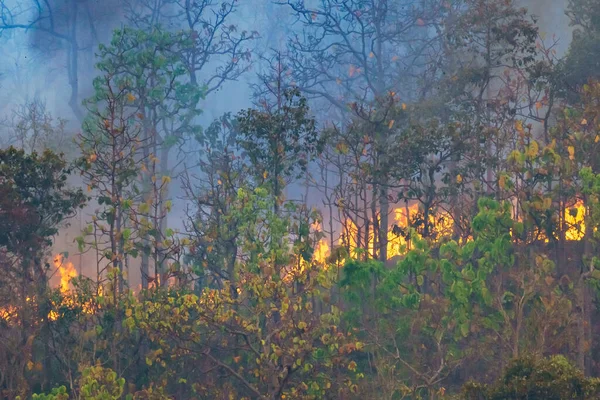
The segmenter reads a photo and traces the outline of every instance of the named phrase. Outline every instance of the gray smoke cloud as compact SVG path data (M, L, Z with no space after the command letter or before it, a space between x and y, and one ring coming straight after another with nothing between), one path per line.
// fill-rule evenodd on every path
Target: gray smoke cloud
M73 83L70 69L73 53L69 41L76 37L78 102L91 94L91 83L94 76L95 53L98 43L108 42L114 29L126 24L125 13L128 2L121 0L90 0L82 2L73 0L0 0L0 13L5 29L0 29L0 118L9 122L17 105L36 99L44 101L48 112L54 116L68 119L67 129L74 134L80 129L80 123L69 103ZM283 50L290 34L300 27L293 24L289 8L274 4L268 0L240 0L238 9L229 22L238 26L240 30L258 31L261 37L252 44L253 69L237 80L228 82L201 103L203 113L199 122L205 126L226 112L236 113L242 109L252 106L252 84L256 82L256 73L261 69L260 56L272 50ZM564 11L568 0L521 0L521 5L537 16L540 29L550 42L553 37L558 41L557 56L564 54L571 39L572 32ZM68 251L72 254L78 254L73 241L90 217L92 205L80 215L71 221L71 227L62 231L55 244L55 251ZM178 200L182 194L175 182L170 194L175 202L173 213L169 216L169 224L174 228L183 228L185 202ZM87 274L85 265L94 265L92 254L72 257L77 267L82 266ZM305 188L300 184L290 188L288 196L295 198L306 195ZM4 124L9 127L0 133L0 144L6 145L11 124ZM318 192L310 192L308 197L313 205L320 205ZM132 275L134 286L139 282L139 277ZM74 176L73 185L82 183Z

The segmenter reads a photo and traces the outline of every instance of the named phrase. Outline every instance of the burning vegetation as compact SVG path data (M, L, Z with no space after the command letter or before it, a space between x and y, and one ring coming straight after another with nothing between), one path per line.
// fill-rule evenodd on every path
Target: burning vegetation
M416 223L423 214L417 203L407 207L394 209L393 213L394 217L393 224L387 231L387 254L389 258L405 255L410 249L411 238L423 239L416 229L410 229L418 225ZM360 240L361 234L355 224L349 218L344 221L337 241L334 245L345 248L350 258L357 259L366 257L376 259L377 255L374 251L374 233L370 232L366 248L364 242ZM563 234L567 241L582 241L585 234L585 218L586 210L582 201L578 200L573 206L566 208L561 222L564 227ZM453 237L454 221L450 213L444 211L435 215L429 214L429 223L432 228L432 235L439 239ZM314 252L314 261L322 265L328 265L328 260L331 254L330 242L326 239L319 239ZM512 217L520 221L519 213L513 203ZM536 233L537 237L547 243L549 239L542 233ZM558 234L555 233L554 239L559 240ZM320 231L320 224L316 229L316 233ZM467 242L473 237L466 237ZM361 249L367 251L361 253Z
M261 399L279 400L476 399L544 398L600 398L600 301L600 75L594 67L600 46L600 0L570 1L564 9L576 32L567 55L557 54L557 41L541 31L537 20L513 0L402 0L236 1L134 0L123 2L112 37L91 22L103 20L91 3L76 0L0 2L0 33L33 33L30 45L50 44L42 54L67 67L64 81L70 86L67 104L80 124L73 141L65 140L70 124L52 117L40 99L19 108L9 126L11 147L0 149L0 397L68 399ZM258 71L252 85L252 106L204 126L203 109L219 102L214 97L251 70ZM262 46L260 33L247 29L253 18L235 19L245 8L268 10L266 25L278 25L281 50L251 53ZM66 251L57 239L69 237L80 256L77 269Z

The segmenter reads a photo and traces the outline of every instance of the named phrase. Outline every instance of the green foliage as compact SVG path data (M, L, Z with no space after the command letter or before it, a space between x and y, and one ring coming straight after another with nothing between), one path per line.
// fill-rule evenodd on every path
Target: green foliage
M290 252L290 237L295 223L292 218L277 216L272 209L273 198L262 188L247 190L241 188L230 205L232 214L236 215L240 230L239 245L248 261L236 265L236 280L226 280L214 287L204 287L197 295L184 290L150 292L146 298L128 300L124 324L131 333L139 332L149 337L151 346L145 356L145 363L153 373L166 378L176 371L186 388L206 397L220 397L228 393L234 398L283 396L293 399L323 398L339 391L346 392L356 390L354 380L360 376L354 364L349 364L347 356L359 347L350 331L341 328L339 311L334 308L329 312L314 314L313 302L319 295L318 277L322 272L316 264L306 260L297 252ZM221 385L205 385L205 376L186 373L185 364L208 363L211 376L225 372L226 377L214 378L221 381ZM335 380L337 366L341 363L350 366L351 371L346 381ZM299 220L299 226L310 221Z
M281 105L273 109L259 110L252 109L241 112L237 118L240 132L239 143L246 152L256 172L258 182L269 182L269 188L278 198L281 194L286 180L291 178L297 179L300 173L305 172L308 164L319 152L322 146L315 125L315 121L310 116L307 101L300 93L298 89L290 89L283 92L280 99Z
M555 356L548 358L540 359L530 356L526 356L511 362L504 372L502 378L492 385L484 385L473 383L466 384L462 396L465 400L519 400L523 399L538 400L588 399L597 397L600 393L600 379L586 378L581 371L572 366L570 362L563 356Z
M62 387L52 389L52 391L48 394L33 394L32 396L32 400L68 400L69 398L66 387L64 386L60 386Z
M131 118L143 118L142 123L151 123L163 136L162 146L171 147L181 141L184 134L200 134L199 126L191 123L192 119L200 114L197 104L204 95L204 90L190 80L189 73L181 52L194 46L193 37L184 31L170 32L159 26L155 26L148 30L135 29L127 27L114 31L110 46L100 45L99 49L97 69L104 75L114 77L115 85L131 105L139 110L140 115L132 115ZM95 81L96 95L88 101L96 103L106 98L106 86L99 77ZM162 124L168 122L172 124L168 131L164 131Z
M85 368L82 372L79 384L80 388L80 395L82 399L89 400L120 400L123 393L125 382L124 378L117 378L117 374L110 369L98 365L91 367Z
M7 246L8 250L14 252L21 252L20 246L31 247L37 251L42 247L49 245L53 236L58 232L59 224L64 220L74 215L77 210L85 204L86 198L81 189L72 189L68 187L67 180L71 170L62 156L47 150L40 154L34 152L28 155L22 150L18 150L13 147L0 150L0 224L3 228L0 232L0 246Z
M463 399L598 398L599 380L587 378L597 367L596 296L599 279L600 175L600 84L593 81L600 23L597 0L570 1L568 12L578 30L567 57L557 66L531 18L511 0L434 1L430 7L405 7L402 1L323 1L312 9L288 2L308 31L290 41L291 69L278 57L276 90L266 81L276 102L216 119L206 130L197 125L203 96L243 71L250 54L240 46L253 35L223 23L237 2L160 2L175 8L156 10L156 17L173 25L153 25L143 9L135 18L138 29L127 27L116 30L110 43L100 46L93 95L84 103L89 111L77 140L81 153L76 165L97 205L91 220L76 241L81 252L97 256L96 265L83 266L97 276L71 279L73 290L49 289L50 269L43 265L45 253L62 223L86 200L81 191L67 188L69 169L62 157L50 152L26 154L13 148L0 151L0 396L14 398L57 386L50 394L32 395L40 399L115 399L215 398L220 399L440 399L459 390L466 376L489 383L503 374L493 385L471 383L464 387ZM168 197L174 145L186 149L185 164L200 167L183 175L183 187L192 204L186 239L165 222L174 204ZM346 113L347 100L352 116L320 133L305 96L320 95ZM309 199L301 202L284 199L285 185L305 177ZM136 258L141 258L142 290L128 290L126 272L136 274ZM330 225L310 206L313 189L321 192ZM386 259L386 239L399 235L394 261ZM315 159L321 164L321 178L308 174ZM220 65L214 74L199 77L213 62ZM545 355L564 354L544 359L522 356L526 352ZM192 163L189 138L198 149ZM341 225L349 229L335 246ZM566 360L577 360L581 373ZM392 214L396 227L388 231Z

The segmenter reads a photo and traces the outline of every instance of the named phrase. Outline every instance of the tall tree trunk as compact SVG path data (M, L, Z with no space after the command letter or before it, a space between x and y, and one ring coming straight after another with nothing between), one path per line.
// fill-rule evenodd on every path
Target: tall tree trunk
M78 62L79 48L77 41L77 17L78 11L77 0L71 0L71 8L70 12L72 20L71 20L68 56L68 74L69 84L71 88L71 92L69 101L69 105L78 121L83 121L84 115L81 109L79 102Z
M388 195L389 191L387 185L387 177L382 182L380 189L380 196L379 200L380 204L380 214L379 239L378 238L379 246L379 260L385 263L387 260L387 234L389 227L389 202Z
M588 375L591 371L591 360L589 356L592 345L591 316L591 305L592 307L591 297L586 279L589 272L587 266L591 262L593 249L592 243L593 227L588 206L588 201L587 196L584 196L585 214L584 220L585 228L585 233L583 241L584 248L580 259L579 265L578 278L576 283L577 303L579 314L577 329L577 343L578 347L577 358L578 367Z
M143 120L144 132L143 161L145 169L142 176L142 198L144 202L148 201L150 191L151 181L149 161L150 155L150 141L152 140L152 136L149 116L145 115ZM149 235L144 228L141 239L142 247L140 271L141 273L141 288L144 290L149 288L149 276L150 270L149 265L150 257L149 253L150 245Z
M166 184L161 189L157 195L156 201L158 202L157 206L159 210L158 216L157 227L160 239L156 249L157 256L155 260L157 277L160 277L160 285L163 286L167 284L168 273L164 257L164 247L162 243L165 238L165 233L167 228L168 218L168 211L166 205L166 200L168 197L168 185ZM160 151L161 155L160 160L161 166L160 170L162 176L156 178L161 180L163 176L171 177L171 172L169 169L169 148L163 144L160 147Z

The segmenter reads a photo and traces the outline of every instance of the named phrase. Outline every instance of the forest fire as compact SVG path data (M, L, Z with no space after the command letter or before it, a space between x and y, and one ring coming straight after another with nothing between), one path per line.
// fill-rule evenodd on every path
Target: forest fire
M419 205L416 203L409 206L394 208L393 215L393 222L387 233L387 252L389 258L404 254L410 249L410 240L406 240L405 236L398 233L398 229L407 233L411 223L419 213ZM346 247L351 251L351 257L356 257L356 250L362 247L363 240L359 239L359 230L353 220L349 218L343 222L343 228L338 240L338 245ZM432 215L428 217L429 223L438 237L450 233L452 228L452 220L449 214L444 211L436 216ZM315 260L322 263L329 255L330 247L326 240L322 239L319 243L315 251ZM367 250L370 257L375 257L374 245L375 243L373 229L369 233L367 243Z
M59 254L54 257L53 263L55 267L59 273L60 277L60 289L61 293L65 294L69 292L69 288L70 282L73 278L77 277L77 273L74 266L72 262L65 260L64 254Z
M58 272L60 277L60 284L59 289L63 297L61 305L71 306L75 303L73 298L68 296L70 289L69 290L70 283L73 278L77 277L77 273L73 265L70 261L66 260L64 254L59 254L54 257L53 262L54 266ZM51 310L48 315L48 320L54 321L58 319L59 315L57 311Z
M585 234L585 214L586 212L585 207L582 201L578 200L575 205L565 210L564 221L567 227L565 234L565 239L569 241L573 241L582 240Z
M321 239L317 244L314 251L313 258L315 262L326 265L327 263L327 258L329 257L330 253L330 249L329 244L328 244L326 239Z
M388 259L405 254L410 248L410 240L406 240L404 236L397 234L397 229L406 232L410 228L410 224L420 212L419 205L416 203L409 206L395 208L393 225L397 228L390 227L387 234L387 247ZM579 199L573 206L566 209L563 218L565 240L570 241L582 240L585 234L585 207ZM344 222L337 244L350 250L350 257L357 258L356 251L360 247L359 230L354 222L349 217ZM443 211L434 215L429 215L429 223L436 238L443 237L452 234L453 220L449 212ZM321 239L316 245L313 257L314 261L321 264L326 264L331 252L330 245L326 239ZM370 257L374 257L374 241L372 230L369 235L367 249Z
M63 254L58 254L53 259L53 265L58 273L60 279L59 288L60 292L63 296L60 304L52 303L56 309L60 306L72 307L76 305L76 300L73 296L72 286L71 281L78 276L75 268L72 262L68 261ZM0 307L0 319L9 322L14 321L18 315L18 307L14 305L8 305L4 307ZM90 314L94 312L94 305L89 300L82 305L82 309L84 313ZM48 316L48 320L52 321L56 321L60 316L58 311L54 309L49 311ZM27 297L26 301L31 304L36 298ZM98 289L98 295L103 294L101 285Z

